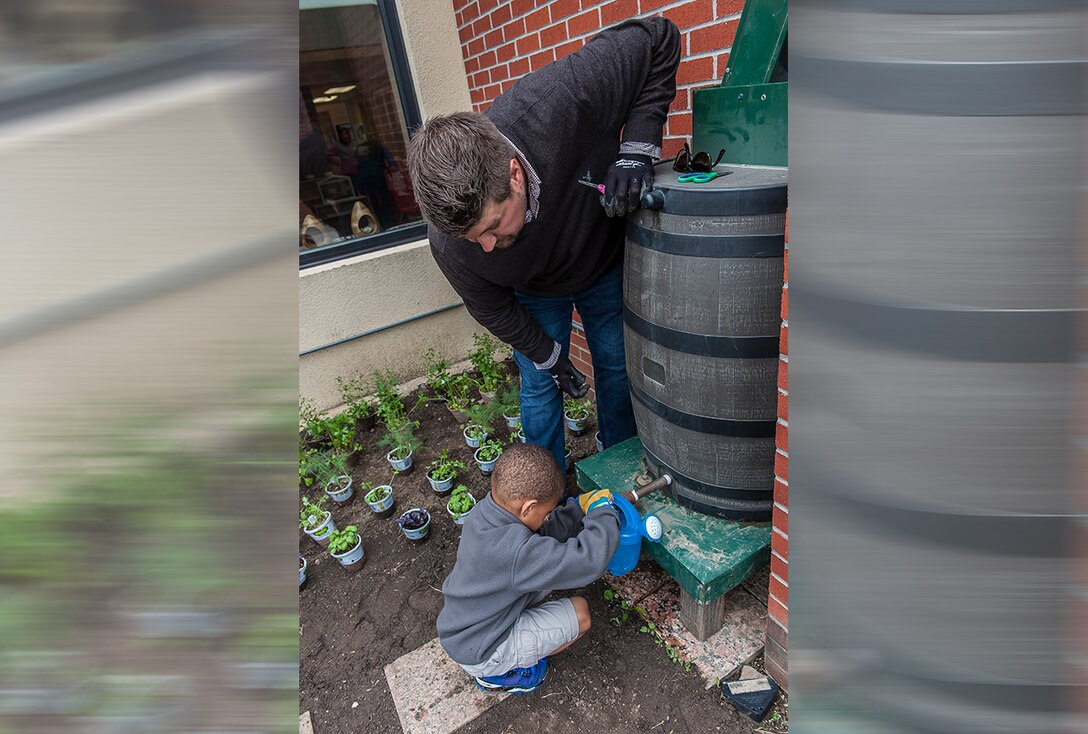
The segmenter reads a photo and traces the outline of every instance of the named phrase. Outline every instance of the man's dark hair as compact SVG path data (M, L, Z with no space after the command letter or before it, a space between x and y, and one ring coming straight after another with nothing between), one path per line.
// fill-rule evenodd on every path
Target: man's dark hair
M497 502L508 504L518 504L533 499L543 503L555 501L562 495L565 484L564 477L551 452L539 445L516 443L506 448L496 463L491 479L491 490Z
M416 131L409 143L407 157L416 200L425 219L438 230L450 236L462 237L480 221L486 203L504 201L511 195L509 163L517 154L491 121L480 113L461 112L432 118Z

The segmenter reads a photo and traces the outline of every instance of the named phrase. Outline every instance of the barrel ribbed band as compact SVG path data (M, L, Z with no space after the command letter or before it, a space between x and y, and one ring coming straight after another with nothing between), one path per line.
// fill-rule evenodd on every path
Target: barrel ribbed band
M638 334L649 341L669 349L699 356L720 358L779 359L779 335L755 336L715 336L679 331L655 324L641 317L625 305L623 315L625 324Z
M744 438L774 438L777 419L761 420L736 420L697 415L685 412L667 405L656 399L632 382L629 387L634 398L646 408L662 419L674 425L688 430L711 435Z

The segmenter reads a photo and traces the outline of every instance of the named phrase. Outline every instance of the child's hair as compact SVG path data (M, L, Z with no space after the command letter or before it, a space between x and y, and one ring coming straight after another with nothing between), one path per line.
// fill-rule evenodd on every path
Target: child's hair
M551 452L540 445L526 443L507 446L495 465L491 479L491 490L495 500L501 503L519 503L534 499L540 502L548 502L558 499L562 494L565 484L564 477Z

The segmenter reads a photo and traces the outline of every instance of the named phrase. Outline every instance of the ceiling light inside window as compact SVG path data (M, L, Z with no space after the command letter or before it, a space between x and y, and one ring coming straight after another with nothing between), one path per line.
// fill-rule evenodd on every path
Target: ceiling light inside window
M312 100L316 104L329 103L339 98L335 95L327 96L317 97Z
M334 95L345 94L355 89L357 85L351 85L349 86L335 87L327 89L324 93L327 95Z

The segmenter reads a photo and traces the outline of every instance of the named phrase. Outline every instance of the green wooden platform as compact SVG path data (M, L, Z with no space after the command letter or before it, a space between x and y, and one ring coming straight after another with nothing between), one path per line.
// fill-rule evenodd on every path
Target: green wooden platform
M681 587L681 620L698 639L704 639L720 629L723 612L722 599L724 594L742 583L755 569L770 562L771 523L743 523L711 517L683 508L664 491L656 491L640 500L637 507L641 515L657 514L665 527L661 543L643 542L643 548ZM629 491L637 486L635 477L646 471L641 442L635 437L576 463L578 484L585 490L605 488L617 493Z

